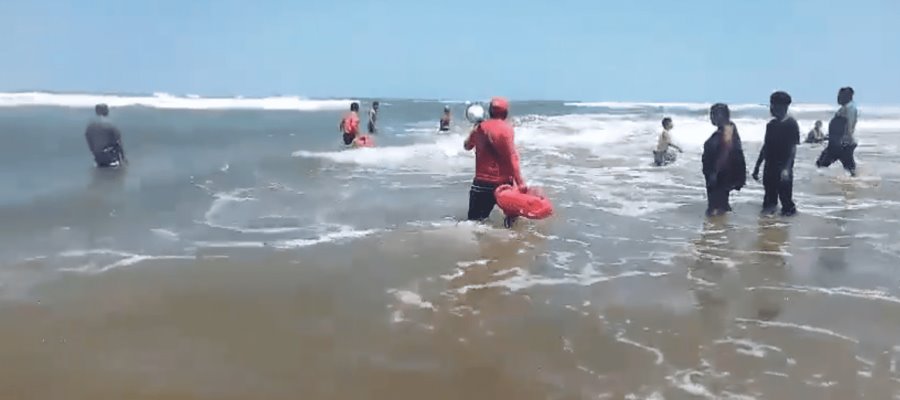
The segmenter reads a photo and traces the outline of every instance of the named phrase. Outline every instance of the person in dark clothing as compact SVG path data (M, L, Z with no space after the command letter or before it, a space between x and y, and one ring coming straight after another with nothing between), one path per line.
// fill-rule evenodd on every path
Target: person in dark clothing
M108 118L109 114L109 107L105 104L99 104L94 107L96 116L88 125L85 132L85 136L89 149L92 153L97 167L105 168L108 167L115 167L127 162L125 154L120 131L112 123Z
M858 111L853 100L854 91L850 86L839 89L837 100L840 107L830 122L828 132L828 144L816 161L816 166L820 168L827 167L839 160L851 176L856 176L856 165L854 157L854 152L857 146L855 131L858 115Z
M746 165L741 140L736 127L730 118L730 111L727 105L718 102L710 108L710 121L718 128L704 144L702 159L702 169L705 179L708 201L707 216L717 216L730 211L729 198L731 190L739 190L746 184Z
M761 164L765 161L765 167L763 173L763 184L765 192L763 203L763 214L774 214L780 198L782 209L782 215L791 216L796 213L796 207L792 197L794 159L796 154L796 148L800 141L800 132L798 122L788 115L788 109L792 101L791 97L787 92L777 91L770 96L770 112L773 118L767 125L764 142L755 166L752 176L754 180L759 181L759 171Z
M449 105L444 107L444 112L439 122L439 132L446 132L450 130L451 118L451 110Z
M374 101L369 112L369 120L367 126L369 134L377 134L377 114L379 109L379 105L380 105L379 101Z

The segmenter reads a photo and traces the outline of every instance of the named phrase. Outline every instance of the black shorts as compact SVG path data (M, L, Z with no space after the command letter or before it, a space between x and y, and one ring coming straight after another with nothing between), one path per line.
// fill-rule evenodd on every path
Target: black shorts
M348 133L344 133L343 136L343 141L345 145L351 145L353 142L355 138L355 135Z
M374 123L370 121L368 124L367 129L368 127L368 133L373 134L377 133L376 132L376 127Z
M122 157L122 153L118 146L107 146L103 151L93 155L97 166L102 168L111 167L117 166L121 164Z
M499 185L494 183L485 182L477 180L473 180L469 195L469 199L468 220L479 221L487 219L490 215L496 203L494 192Z
M828 167L836 161L840 161L845 169L855 173L856 167L854 156L854 152L857 146L857 143L851 143L844 145L837 143L830 143L822 152L816 162L816 167Z

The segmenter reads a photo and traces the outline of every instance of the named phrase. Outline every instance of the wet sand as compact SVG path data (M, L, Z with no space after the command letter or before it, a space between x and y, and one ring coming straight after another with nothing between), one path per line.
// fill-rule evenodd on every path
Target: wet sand
M667 264L633 260L573 269L541 256L560 239L541 231L553 229L553 221L512 232L453 223L403 230L356 240L352 245L324 245L300 251L241 250L239 256L226 249L200 250L196 260L151 261L98 274L61 274L32 286L27 297L0 303L1 398L23 399L362 399L366 398L669 399L722 398L745 399L887 399L900 393L900 375L897 370L900 299L887 292L851 289L850 283L863 284L865 277L852 277L840 236L823 243L802 239L812 232L841 228L804 216L787 222L769 218L746 226L731 225L749 216L709 222ZM620 254L632 253L659 232L644 232L645 236L574 244L601 252L618 246ZM14 267L23 274L43 267L38 259ZM848 287L829 287L823 281L846 282ZM457 262L463 254L472 262Z

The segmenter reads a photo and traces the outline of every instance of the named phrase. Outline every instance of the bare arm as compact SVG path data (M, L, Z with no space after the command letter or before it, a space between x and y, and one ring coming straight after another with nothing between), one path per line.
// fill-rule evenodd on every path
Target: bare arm
M754 175L758 174L761 165L767 156L767 140L764 139L764 142L754 168ZM767 125L766 131L765 138L768 138L770 129Z
M477 124L472 130L469 135L464 142L464 149L468 151L472 150L474 147L474 141L473 136L479 128Z
M755 171L758 171L766 157L766 144L763 144L763 146L760 151L760 153L756 162L755 167Z

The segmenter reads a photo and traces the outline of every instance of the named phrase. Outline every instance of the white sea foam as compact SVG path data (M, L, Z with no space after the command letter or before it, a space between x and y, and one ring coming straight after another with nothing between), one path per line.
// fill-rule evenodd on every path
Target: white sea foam
M803 331L809 333L818 334L840 339L854 343L859 343L858 339L843 335L828 329L806 325L775 321L768 321L740 318L736 318L735 321L744 324L753 324L762 327L772 327L785 328Z
M39 106L54 106L76 108L90 108L100 103L105 103L112 107L122 107L139 106L163 109L207 110L241 109L313 111L326 110L346 109L353 100L313 100L292 96L253 98L234 97L228 98L205 98L193 95L181 97L163 93L156 93L151 96L136 96L89 94L64 94L37 92L22 92L20 93L0 93L0 107Z
M289 249L307 247L319 244L327 243L350 239L364 238L379 231L373 229L367 230L358 230L343 225L338 231L329 232L314 238L277 241L270 246L281 249Z
M421 296L417 293L407 290L390 289L387 293L393 294L397 300L404 304L424 309L435 309L434 305L430 302L423 300Z
M678 110L689 111L707 111L713 103L666 102L568 102L563 104L571 107L594 108L603 108L621 110L631 110L660 109L664 111L674 111ZM793 113L822 113L835 112L839 106L830 104L804 103L797 103L790 105ZM879 116L900 115L900 106L894 105L863 105L859 106L860 111L868 115ZM729 108L733 111L746 111L755 110L765 112L769 106L765 104L729 104Z
M189 260L196 259L196 256L176 255L148 255L109 250L107 249L93 249L87 250L68 251L60 253L60 257L69 258L88 258L89 260L84 264L78 266L61 268L60 271L69 272L75 272L93 274L102 273L111 270L124 267L132 266L143 262L155 260ZM96 256L107 261L108 257L116 261L100 263L93 259Z
M691 395L709 399L718 399L718 397L714 394L705 386L694 381L693 377L703 375L699 371L691 370L682 370L677 372L671 376L667 377L670 383L675 387Z
M730 344L735 346L735 351L741 354L759 358L764 358L770 352L783 352L780 348L773 346L755 342L747 339L737 339L729 338L716 341L715 344Z
M795 285L782 287L778 286L764 286L751 288L748 290L764 290L785 291L803 293L815 293L836 296L842 296L868 300L886 302L900 304L900 299L885 292L880 290L861 289L846 287L835 287L831 288Z
M503 275L508 277L492 282L468 285L457 289L459 293L464 294L472 290L491 288L503 288L515 292L537 286L571 285L590 286L599 283L625 278L648 277L654 278L667 275L668 273L639 271L629 271L614 275L603 275L591 270L578 274L567 274L561 277L549 277L532 274L519 267L503 271L498 271L495 276Z
M654 347L648 346L624 337L624 333L622 331L616 335L616 340L622 343L630 345L646 351L654 355L655 357L655 365L662 365L664 360L664 356L662 352L658 349Z
M464 136L458 135L445 135L433 142L419 143L408 145L350 149L339 151L320 152L303 150L296 151L291 155L295 157L323 159L342 164L351 164L374 168L431 172L445 174L455 171L461 172L474 166L474 154L463 149Z

